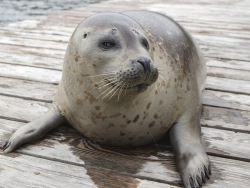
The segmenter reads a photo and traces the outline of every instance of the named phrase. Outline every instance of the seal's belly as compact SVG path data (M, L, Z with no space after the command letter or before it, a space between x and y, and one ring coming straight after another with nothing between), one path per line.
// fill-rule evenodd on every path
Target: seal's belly
M97 142L106 144L110 145L123 146L137 146L152 143L156 140L158 140L165 135L167 131L171 126L174 122L175 116L173 113L166 113L166 109L163 113L151 111L144 113L134 113L133 111L129 113L127 112L123 114L118 112L111 115L101 115L101 113L94 112L90 113L90 116L86 116L86 113L82 118L78 115L71 119L70 123L80 132L85 136Z
M99 124L99 123L95 124L83 125L80 127L78 127L78 132L79 130L82 134L91 139L98 142L110 145L125 146L137 146L152 143L156 140L160 139L167 131L171 125L161 123L152 121L153 122L147 123L149 122L144 122L144 124L138 124L134 123L126 124L114 122L104 122Z

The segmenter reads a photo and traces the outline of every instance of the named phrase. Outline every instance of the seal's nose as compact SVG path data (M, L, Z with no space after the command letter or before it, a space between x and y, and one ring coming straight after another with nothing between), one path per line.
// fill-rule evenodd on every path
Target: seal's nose
M151 60L147 58L143 57L141 57L137 59L137 62L141 64L143 66L145 74L147 72L150 72L150 66Z

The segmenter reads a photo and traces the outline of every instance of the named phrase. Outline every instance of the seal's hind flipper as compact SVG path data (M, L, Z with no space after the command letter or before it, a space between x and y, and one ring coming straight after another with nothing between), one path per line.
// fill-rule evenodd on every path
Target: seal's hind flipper
M43 115L39 118L23 126L16 131L5 144L3 147L3 152L6 153L12 152L14 150L19 146L23 144L40 138L46 134L47 132L61 124L64 120L64 118L61 114L59 110L56 106L53 106L47 113Z

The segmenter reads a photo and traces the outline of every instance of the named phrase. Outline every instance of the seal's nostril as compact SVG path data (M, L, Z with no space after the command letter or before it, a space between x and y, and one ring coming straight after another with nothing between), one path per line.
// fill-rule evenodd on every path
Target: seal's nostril
M144 70L144 72L149 72L150 70L150 63L151 63L150 59L144 58L140 58L136 60L138 61L137 62L141 64L143 66Z

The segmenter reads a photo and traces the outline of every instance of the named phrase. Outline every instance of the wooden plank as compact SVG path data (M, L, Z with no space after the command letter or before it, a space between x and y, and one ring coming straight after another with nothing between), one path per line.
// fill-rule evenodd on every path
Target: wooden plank
M94 188L99 187L116 187L118 183L120 187L146 187L151 188L155 187L166 188L177 188L177 186L170 185L166 183L160 183L127 176L113 172L109 170L103 169L99 169L90 167L78 166L44 159L20 154L12 154L4 155L0 152L1 180L1 185L4 185L4 187L14 188L21 187L38 187L36 188L43 187L49 188L56 187L73 187L77 188L86 187Z
M18 65L22 65L27 66L44 68L57 70L61 70L62 69L63 59L61 59L65 56L62 56L62 58L56 58L46 57L39 55L24 53L21 51L12 51L12 55L11 52L2 52L0 49L0 59L1 57L0 63L11 64Z
M235 157L239 160L244 160L250 162L250 148L248 147L250 144L250 134L236 132L230 131L220 130L209 128L203 127L202 130L202 137L204 142L206 146L206 151L210 153L211 154L223 156L229 156L233 158Z
M222 92L217 91L205 90L203 100L203 104L213 106L229 108L241 110L250 111L250 96L248 95L237 94Z
M228 78L236 80L246 80L250 81L250 71L248 70L237 70L224 68L214 67L207 67L207 75L213 77Z
M208 76L206 80L206 89L210 89L215 90L229 92L241 94L245 94L249 95L250 93L250 81L241 80L237 80L225 78L212 77Z
M0 76L4 77L20 79L38 81L38 82L53 83L58 83L61 78L61 71L54 70L50 70L41 68L32 67L17 65L6 64L0 63Z
M38 117L42 114L46 112L51 105L50 103L46 103L42 102L27 100L29 99L14 98L0 95L0 117L8 118L23 121L30 121Z
M39 48L40 50L45 48L48 49L61 50L65 51L66 49L67 44L63 42L45 41L38 39L40 38L35 39L31 39L23 38L22 39L18 37L11 37L1 36L0 40L0 44L9 44L13 45L26 46L35 48Z
M232 130L236 132L243 132L250 133L250 112L231 109L222 108L207 106L203 106L203 110L202 114L201 123L204 126L217 128L222 129L227 129Z
M86 140L73 130L66 127L62 127L52 132L44 138L46 139L37 142L33 145L27 145L18 151L27 155L33 155L40 158L45 158L50 160L59 161L66 163L74 164L80 166L88 166L98 168L113 170L123 174L129 174L134 177L139 177L143 179L148 179L156 181L167 182L180 183L179 175L176 171L175 163L171 154L167 149L160 147L160 152L155 145L134 149L105 148L92 143ZM209 156L212 162L213 175L208 187L214 187L223 188L229 185L233 186L237 184L242 187L248 187L248 178L250 178L250 171L243 170L250 168L250 163L222 158ZM224 155L227 153L220 151L220 147L226 140L218 142L215 138L213 143L204 142L209 146L208 151L213 154L215 152L218 154ZM238 135L234 140L232 147L233 151L237 150L237 140L243 135ZM212 136L217 136L224 131L214 134L212 132ZM204 133L203 137L206 137L207 132L208 128ZM232 141L231 134L227 138ZM213 144L217 148L212 149ZM226 149L227 144L223 145Z
M29 81L12 79L8 78L0 78L0 95L5 95L10 96L17 97L34 100L40 100L46 102L52 102L57 86L52 84L47 84Z
M67 33L67 35L63 35L60 33L56 33L54 30L54 33L47 33L42 31L44 30L40 30L40 32L29 32L33 30L20 30L22 29L16 30L19 28L13 29L12 28L6 29L9 27L3 27L5 28L0 28L0 32L1 36L3 36L11 38L29 39L33 39L37 40L37 39L45 41L50 41L64 43L68 43L70 36L71 35Z
M241 61L226 59L216 59L206 58L206 62L207 66L215 67L228 68L230 69L250 71L250 63L247 61Z

